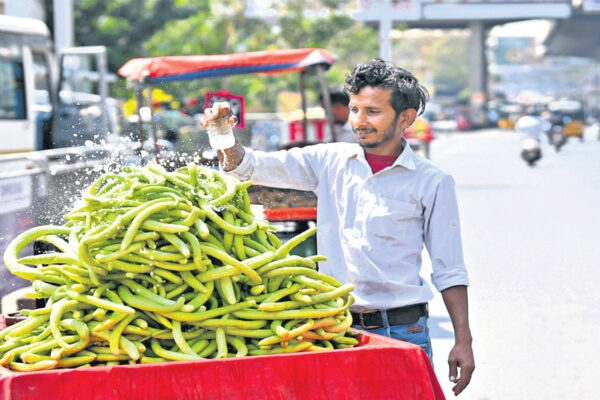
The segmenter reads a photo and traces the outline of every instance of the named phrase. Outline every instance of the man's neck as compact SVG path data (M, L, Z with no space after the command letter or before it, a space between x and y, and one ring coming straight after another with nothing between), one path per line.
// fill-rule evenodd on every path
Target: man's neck
M403 147L402 140L400 140L396 146L371 148L364 148L365 153L371 154L379 156L393 156L398 157L402 152L404 148Z

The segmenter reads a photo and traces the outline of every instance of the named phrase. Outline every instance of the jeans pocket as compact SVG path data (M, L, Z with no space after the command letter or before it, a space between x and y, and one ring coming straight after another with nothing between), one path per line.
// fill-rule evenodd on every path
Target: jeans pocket
M397 339L421 346L429 355L431 345L427 323L428 317L422 317L413 324L391 326L390 329L391 337Z

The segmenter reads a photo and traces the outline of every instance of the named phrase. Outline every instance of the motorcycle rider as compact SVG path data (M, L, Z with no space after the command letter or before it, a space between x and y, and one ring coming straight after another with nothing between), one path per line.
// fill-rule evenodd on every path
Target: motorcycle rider
M531 166L542 157L540 146L541 138L544 132L549 130L551 126L549 122L536 115L533 109L527 109L527 113L518 119L515 125L515 129L521 136L523 149L521 153L522 158Z
M570 121L569 117L564 117L560 115L555 115L550 118L550 122L551 128L548 133L549 143L553 145L558 152L566 142L567 138L564 132L564 128L566 123Z

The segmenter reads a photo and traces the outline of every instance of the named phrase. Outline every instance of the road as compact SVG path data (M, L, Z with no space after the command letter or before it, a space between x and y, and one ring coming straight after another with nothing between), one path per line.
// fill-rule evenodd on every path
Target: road
M431 153L432 160L454 176L457 187L465 256L471 282L469 290L470 316L476 367L470 386L458 398L467 400L554 399L600 399L600 142L595 131L587 130L584 142L572 139L557 153L545 143L542 148L543 157L535 168L530 168L518 157L520 146L518 135L512 131L485 130L476 132L442 134L434 141ZM432 337L435 369L447 398L454 398L448 378L447 356L453 344L452 328L440 294L436 293L431 305L430 333ZM431 270L430 264L424 266L423 276L428 278Z

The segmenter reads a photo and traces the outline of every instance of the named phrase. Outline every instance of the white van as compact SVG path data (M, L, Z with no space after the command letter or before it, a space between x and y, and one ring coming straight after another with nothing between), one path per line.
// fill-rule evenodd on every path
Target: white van
M106 50L104 46L96 46L62 49L57 55L47 26L41 20L0 15L0 154L84 145L87 140L97 141L114 129L109 116L111 101L107 102L108 80L109 76L106 71Z

